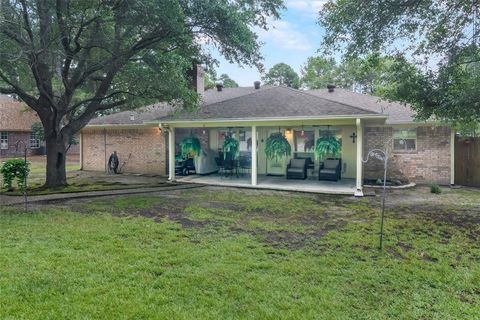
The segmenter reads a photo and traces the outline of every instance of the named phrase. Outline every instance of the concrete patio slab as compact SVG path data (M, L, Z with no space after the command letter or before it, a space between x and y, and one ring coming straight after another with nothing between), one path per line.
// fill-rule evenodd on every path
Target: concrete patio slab
M285 176L275 176L259 175L257 185L251 185L251 180L250 175L224 177L217 174L212 174L210 175L193 175L181 177L177 177L177 182L188 183L192 183L208 185L234 187L247 188L266 189L288 191L292 191L329 194L350 195L354 195L356 188L354 179L344 179L337 181L328 181L313 179L300 180L286 179Z

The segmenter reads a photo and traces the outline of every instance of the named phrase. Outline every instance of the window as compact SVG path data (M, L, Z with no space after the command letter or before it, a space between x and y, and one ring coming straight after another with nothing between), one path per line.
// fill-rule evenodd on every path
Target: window
M0 132L0 149L8 149L8 132Z
M252 138L251 131L240 130L239 135L239 142L240 140L239 151L242 153L251 152L252 142Z
M393 142L394 150L397 151L414 151L416 150L417 140L417 132L416 128L412 129L394 129L393 136Z
M313 152L314 150L314 131L309 131L305 130L301 129L303 130L295 130L294 133L294 139L295 151L298 152Z
M37 134L33 132L31 132L30 139L30 148L35 149L40 148L40 141Z

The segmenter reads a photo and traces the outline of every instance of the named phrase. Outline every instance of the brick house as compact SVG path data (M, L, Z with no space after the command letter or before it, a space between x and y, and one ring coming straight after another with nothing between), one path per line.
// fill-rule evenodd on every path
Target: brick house
M0 95L0 157L11 157L23 155L23 146L16 147L17 141L21 140L27 143L29 150L29 155L43 154L44 150L42 142L32 133L31 128L33 124L40 121L36 114L24 104L8 96Z
M83 170L105 171L109 154L115 151L119 154L122 172L162 175L168 175L170 180L181 179L185 181L224 185L249 186L293 190L362 194L362 188L365 181L383 178L383 162L373 159L364 164L362 160L372 148L384 149L387 142L392 151L388 179L403 182L453 184L453 162L454 132L448 127L433 122L419 123L414 121L412 110L401 104L381 101L377 98L340 89L302 91L289 88L263 86L265 87L222 88L209 90L202 93L203 103L199 110L192 113L172 111L168 105L162 104L94 119L81 132L81 164ZM217 174L179 177L175 169L175 157L179 152L179 144L185 136L198 136L202 145L202 150L218 156L222 150L223 140L229 135L239 141L241 157L248 158L251 164L246 179L225 179ZM312 143L326 132L335 135L341 142L341 180L335 183L319 181L318 171L322 163L314 158ZM264 151L265 141L274 132L282 132L292 147L292 156L276 161L267 159ZM305 185L301 182L285 179L285 171L291 159L309 157L313 163L309 168Z
M23 155L23 146L16 146L18 140L26 142L29 156L36 155L45 155L45 145L31 130L33 124L41 122L38 115L25 104L6 95L0 95L0 158L16 157ZM71 145L68 151L68 155L78 155L80 150L78 143L77 145ZM79 134L75 138L79 140Z

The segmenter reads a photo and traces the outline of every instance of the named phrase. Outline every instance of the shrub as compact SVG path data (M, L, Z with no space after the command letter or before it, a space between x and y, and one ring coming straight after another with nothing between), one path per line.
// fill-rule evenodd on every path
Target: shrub
M29 167L29 163L24 161L23 159L12 159L4 162L1 168L0 167L0 172L3 176L3 184L6 189L10 191L13 190L12 184L15 178L17 179L17 183L21 191L23 191L25 186L24 184L25 178L28 174L30 170Z
M440 194L441 192L441 190L439 186L437 185L439 184L431 184L430 187L430 192L436 194Z

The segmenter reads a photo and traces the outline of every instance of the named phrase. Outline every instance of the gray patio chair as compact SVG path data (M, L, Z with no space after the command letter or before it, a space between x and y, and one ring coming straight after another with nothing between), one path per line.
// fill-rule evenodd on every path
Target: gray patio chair
M286 178L289 179L306 179L307 177L307 168L306 159L291 159L290 162L287 167L286 174Z
M337 181L341 179L341 159L327 159L320 165L319 174L319 180L330 180Z

